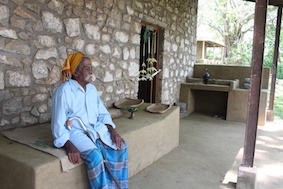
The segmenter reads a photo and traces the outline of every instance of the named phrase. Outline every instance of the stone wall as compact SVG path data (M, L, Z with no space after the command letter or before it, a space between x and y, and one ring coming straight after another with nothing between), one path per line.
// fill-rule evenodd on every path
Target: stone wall
M164 40L161 65L162 71L159 77L161 83L160 87L161 103L172 103L178 101L180 82L185 81L186 76L192 75L192 67L195 61L197 0L155 0L149 1L135 0L12 0L1 0L0 5L0 109L0 130L47 122L51 119L51 95L60 84L60 68L69 53L80 51L89 55L94 67L94 83L99 91L102 99L106 106L110 107L116 101L125 97L137 98L138 89L139 61L141 22L146 22L162 28L164 32Z

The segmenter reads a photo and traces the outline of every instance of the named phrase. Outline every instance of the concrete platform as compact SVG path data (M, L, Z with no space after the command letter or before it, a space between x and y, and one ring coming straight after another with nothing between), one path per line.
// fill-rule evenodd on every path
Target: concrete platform
M180 91L180 101L187 103L187 109L189 113L193 113L195 111L206 111L211 113L223 115L228 121L232 121L246 123L247 118L249 90L236 88L230 91L229 86L208 84L208 85L203 84L187 83L182 83ZM262 88L261 92L259 110L259 114L258 121L259 125L264 126L266 122L266 116L267 112L266 110L267 106L267 102L268 90Z
M237 177L238 169L242 161L245 127L245 123L240 123L222 120L213 119L213 116L204 115L202 114L194 113L180 120L180 143L179 147L175 149L142 171L130 178L130 189L170 189L174 188L195 189L227 189L236 188ZM283 144L283 120L276 120L272 122L267 121L265 126L258 126L258 133L254 164L257 168L257 189L283 189Z
M86 169L84 165L79 166L64 174L61 169L60 160L53 156L19 143L11 141L1 135L0 136L0 188L3 189L35 189L66 188L66 186L71 186L67 188L88 188L88 185Z
M65 188L72 189L84 189L89 188L87 178L85 165L83 164L67 172L62 172L59 159L46 153L39 151L27 146L10 140L0 135L0 189L12 189L16 188L23 189L61 189ZM153 114L146 111L145 109L149 104L146 103L141 106L141 110L135 113L138 118L134 120L128 119L130 113L125 111L123 116L114 120L119 134L128 142L129 152L129 176L133 175L145 168L175 148L179 145L179 107L174 106L169 110L163 114Z
M130 116L130 112L125 111L123 117L113 120L117 126L117 130L124 139L128 142L129 154L129 175L130 177L151 164L175 148L179 145L179 119L180 115L179 111L179 107L173 106L169 110L162 114L158 114L150 113L145 110L150 104L146 103L141 106L141 110L136 112L135 114L137 118L133 120L127 118Z

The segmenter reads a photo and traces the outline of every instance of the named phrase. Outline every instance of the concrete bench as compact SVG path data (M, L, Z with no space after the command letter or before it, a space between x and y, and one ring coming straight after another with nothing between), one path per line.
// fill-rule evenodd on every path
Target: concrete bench
M51 155L22 144L12 141L1 135L0 136L0 189L7 189L17 188L24 189L60 189L64 188L73 189L82 189L89 188L88 184L85 164L76 167L67 172L62 172L60 162L58 158ZM129 149L129 178L148 166L178 146L179 142L179 107L174 106L169 110L162 114L153 114L146 111L145 109L149 104L146 103L141 106L141 110L135 113L137 119L132 120L127 118L130 116L130 112L125 111L123 116L114 120L119 134L127 141Z

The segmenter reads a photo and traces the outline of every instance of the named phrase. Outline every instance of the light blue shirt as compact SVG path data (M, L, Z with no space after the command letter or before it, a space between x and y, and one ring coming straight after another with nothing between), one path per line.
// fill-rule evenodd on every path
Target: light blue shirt
M73 119L71 122L71 130L67 129L66 122L67 120L73 117L79 117L86 127L91 137L95 141L99 136L103 142L114 149L117 149L116 145L112 143L111 136L109 131L105 124L109 124L114 128L116 127L112 120L111 116L101 101L99 95L95 86L91 84L86 84L86 92L75 80L69 79L58 87L54 93L52 97L52 116L51 127L54 139L54 145L59 148L63 146L69 139L80 152L96 148L96 146L86 135L81 125L78 120Z

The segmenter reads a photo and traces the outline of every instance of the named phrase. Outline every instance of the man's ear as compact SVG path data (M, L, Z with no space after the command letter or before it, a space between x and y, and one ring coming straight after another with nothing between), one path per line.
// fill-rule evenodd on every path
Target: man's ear
M72 75L75 79L78 75L78 71L76 70L75 69Z

